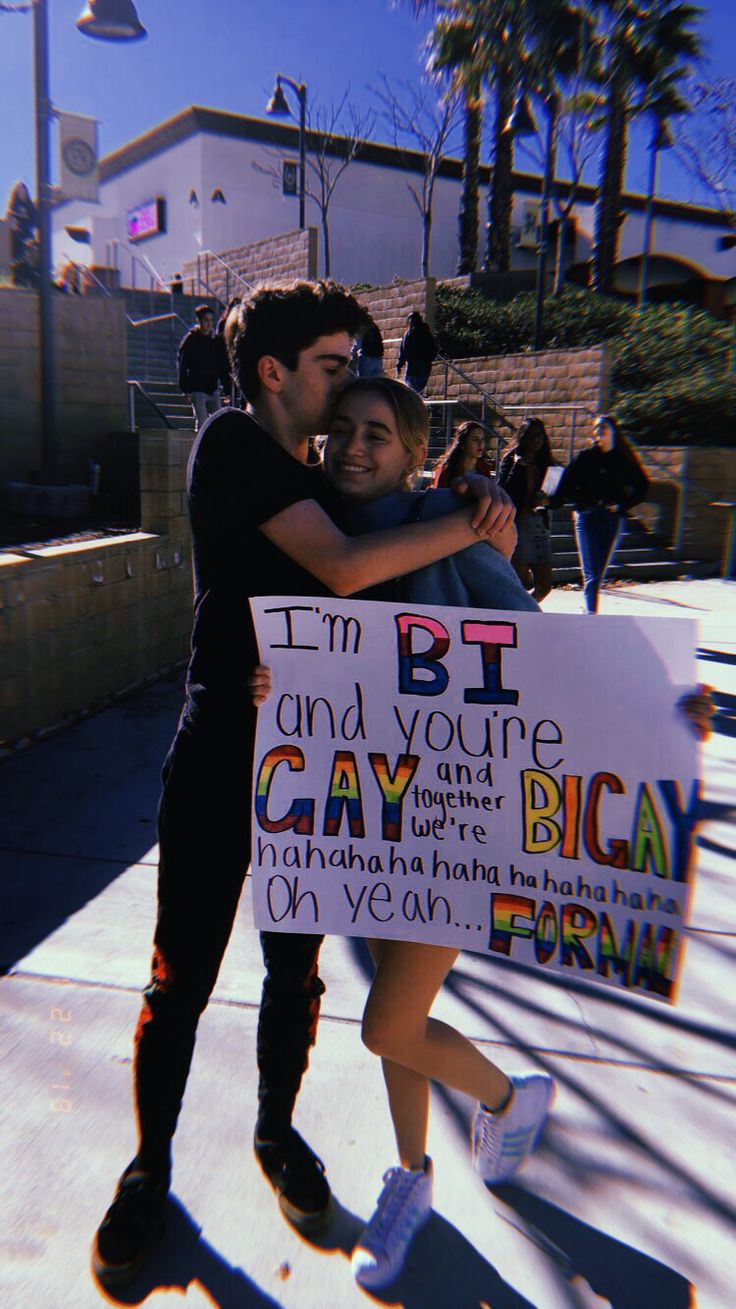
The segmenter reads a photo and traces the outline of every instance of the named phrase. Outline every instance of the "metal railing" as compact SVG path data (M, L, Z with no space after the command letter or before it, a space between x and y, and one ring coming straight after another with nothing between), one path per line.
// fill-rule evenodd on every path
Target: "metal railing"
M80 285L93 283L105 296L112 299L113 297L112 293L102 280L95 274L89 265L81 264L76 261L66 254L63 255L66 260L66 268L72 267L78 275L80 280Z
M160 322L177 319L188 331L192 325L185 320L182 316L175 312L168 313L155 315L139 319L134 319L126 313L125 317L130 326L136 328L149 325L158 322Z
M131 275L131 290L145 290L154 291L156 283L164 293L170 293L170 287L168 283L158 272L147 257L136 254L124 243L118 238L113 238L107 245L107 260L108 266L113 267L119 278L120 270L118 259L118 251L122 250L130 263ZM146 275L149 286L136 287L136 267L141 267ZM114 257L111 261L110 251L114 252Z
M571 417L567 456L569 462L573 456L577 436L576 425L578 414L585 414L591 418L595 417L596 411L583 404L573 403L554 404L550 403L539 404L507 405L506 410L510 413L517 414L522 418L532 414L557 413L570 413Z
M487 411L491 408L493 418L513 431L515 425L506 416L509 410L509 406L504 406L496 396L463 369L456 362L439 353L436 360L444 369L444 378L443 399L448 398L450 372L459 377L463 382L467 386L480 397L481 411L481 418L484 425L491 426ZM467 400L462 402L467 405Z
M167 429L175 430L175 425L171 422L166 414L152 398L137 379L128 379L127 383L128 389L128 407L129 431L134 433L137 429L135 407L136 392L140 394L160 418Z
M197 269L197 286L203 293L214 296L224 307L230 302L232 289L231 278L234 285L243 287L250 294L255 290L255 286L234 269L220 256L211 251L205 251L197 255L196 265ZM225 270L225 294L224 299L218 291L213 290L210 281L210 271L209 267L210 259ZM205 273L202 277L202 260L204 260Z

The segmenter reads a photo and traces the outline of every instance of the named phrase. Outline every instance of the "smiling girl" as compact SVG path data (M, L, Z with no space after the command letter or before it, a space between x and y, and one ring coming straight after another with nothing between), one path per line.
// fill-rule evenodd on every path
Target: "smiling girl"
M473 1156L476 1169L487 1182L500 1182L515 1172L536 1143L553 1097L553 1079L544 1073L508 1077L457 1030L428 1015L436 996L458 955L457 949L416 942L371 940L367 941L376 969L363 1016L362 1035L365 1046L381 1057L400 1163L385 1172L377 1207L353 1254L353 1272L361 1286L376 1288L391 1282L402 1269L413 1235L430 1215L432 1202L432 1164L426 1153L430 1080L438 1081L478 1101L473 1126ZM428 411L419 396L403 384L387 378L373 378L350 384L337 402L324 454L325 477L343 499L343 529L352 535L451 513L460 502L452 491L413 492L409 486L427 455ZM508 562L517 540L513 526L494 538L494 548L480 542L439 563L360 593L361 597L483 608L538 610ZM264 699L254 683L254 699Z

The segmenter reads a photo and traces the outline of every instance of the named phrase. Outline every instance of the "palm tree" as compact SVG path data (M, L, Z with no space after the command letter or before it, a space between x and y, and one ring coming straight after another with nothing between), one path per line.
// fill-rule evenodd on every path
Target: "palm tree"
M688 108L678 91L678 84L691 72L692 64L701 54L701 43L694 29L703 11L693 5L670 0L593 0L593 8L599 16L604 84L602 100L604 135L595 218L592 282L594 289L603 293L612 291L619 237L621 197L623 191L628 142L628 127L632 116L644 109L653 109L662 116Z
M513 180L513 135L506 129L518 92L528 89L542 95L551 107L556 103L552 93L557 78L574 65L580 40L580 7L572 0L478 0L476 24L482 34L482 58L487 77L495 89L495 113L492 150L493 162L488 202L488 239L485 265L487 269L508 270L510 266L514 185Z
M461 198L458 216L459 255L457 269L458 274L472 273L476 268L478 245L481 137L482 133L483 99L482 84L485 70L475 20L479 6L459 0L452 8L452 13L443 13L438 17L428 42L430 53L427 69L434 75L450 74L452 91L458 92L462 99L463 113L463 165Z

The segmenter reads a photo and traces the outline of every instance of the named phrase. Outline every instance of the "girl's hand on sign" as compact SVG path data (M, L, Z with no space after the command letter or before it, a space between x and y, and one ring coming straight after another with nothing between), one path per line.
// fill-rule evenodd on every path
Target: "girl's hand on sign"
M248 679L248 683L254 704L259 707L269 698L272 688L271 672L269 666L257 665L252 671Z
M716 709L711 688L701 683L696 687L694 691L683 696L679 702L679 707L689 722L696 736L702 741L707 740L711 733L711 720L715 713Z

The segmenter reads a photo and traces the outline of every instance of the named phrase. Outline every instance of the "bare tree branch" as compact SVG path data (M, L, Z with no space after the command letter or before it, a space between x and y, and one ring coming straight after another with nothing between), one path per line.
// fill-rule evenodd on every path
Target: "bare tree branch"
M693 111L685 123L678 127L675 150L678 157L692 177L709 192L716 207L722 211L726 220L736 228L736 78L720 78L711 84L693 83L688 88Z
M404 153L408 165L410 147L420 152L422 169L419 180L405 183L422 218L421 273L428 277L435 183L441 163L459 144L457 133L462 114L461 96L453 91L437 100L436 90L423 83L418 88L400 79L394 88L383 74L380 87L368 87L381 105L381 116L389 129L394 146Z
M314 104L307 108L305 195L313 200L319 210L323 242L323 259L324 275L329 277L331 272L329 213L331 201L340 178L359 153L362 144L374 129L376 118L372 110L362 115L349 100L349 85L339 100L328 105ZM264 154L271 161L267 164L253 163L255 171L270 177L275 187L281 191L283 182L282 173L284 152L265 147Z

